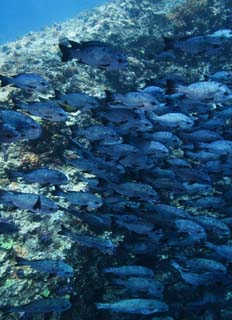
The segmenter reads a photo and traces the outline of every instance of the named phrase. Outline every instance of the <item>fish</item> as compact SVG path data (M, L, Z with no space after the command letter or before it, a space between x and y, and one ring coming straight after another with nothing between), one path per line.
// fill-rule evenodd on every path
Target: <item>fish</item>
M78 93L80 92L74 93L67 93L63 94L59 92L56 89L56 98L55 102L60 105L67 111L70 112L75 112L78 110L86 111L89 110L93 110L98 109L100 105L97 99L84 93Z
M194 286L198 286L211 283L214 281L217 281L216 276L214 273L208 272L200 273L200 274L192 272L185 271L177 262L173 261L171 264L180 274L182 279L186 281L188 283Z
M160 104L156 98L151 94L150 94L146 92L136 91L134 92L129 92L125 94L115 93L114 92L111 96L112 98L115 102L120 103L126 108L131 109L135 109L137 108L145 110L154 110L155 112L155 106L159 105Z
M141 218L140 218L135 215L121 215L117 217L117 216L114 217L116 222L119 226L123 227L130 231L132 231L139 234L145 234L149 233L153 230L154 226L152 223L147 222Z
M35 260L28 260L24 258L20 257L16 257L16 262L17 262L16 266L29 266L34 269L40 272L42 272L50 274L54 274L56 275L64 278L68 277L72 277L74 276L74 272L73 267L61 260L51 260L47 259Z
M77 136L82 136L90 140L91 141L98 141L103 145L111 145L118 144L122 143L123 139L117 133L114 129L107 126L95 125L83 129L79 129L75 132L73 133Z
M221 257L229 261L232 261L232 245L228 244L217 245L207 241L205 244L206 246L207 247L215 251L219 257Z
M103 201L101 197L89 192L79 191L81 192L73 191L64 191L57 187L56 188L55 195L58 195L63 197L67 200L73 205L81 206L85 206L89 209L96 209L102 206L103 205Z
M0 123L0 143L12 143L16 142L21 139L21 134L16 130L8 124Z
M35 91L44 93L48 91L49 87L49 82L45 78L38 74L34 73L19 73L19 74L11 76L11 77L3 75L0 75L1 87L4 87L10 85L24 90L27 92L31 92Z
M221 42L215 43L211 41L210 41L208 37L204 35L198 35L200 36L187 37L176 39L165 37L163 38L164 42L164 52L170 50L182 51L182 52L193 55L206 53L208 54L212 54L216 52L221 48Z
M85 246L91 248L95 248L101 251L109 253L113 253L115 250L117 246L117 245L112 242L111 240L98 237L91 236L80 234L74 233L70 231L62 225L61 230L59 233L70 238L75 242L79 243L81 246Z
M96 151L97 153L106 155L110 157L112 159L117 161L117 160L128 155L134 154L135 155L138 151L139 149L135 146L130 144L120 143L122 144L106 145L108 146L102 145L97 146Z
M157 141L164 144L166 147L169 146L175 147L176 146L181 145L181 141L176 135L171 132L167 131L157 131L153 133L152 133L150 137L156 141Z
M135 182L124 182L126 183L116 184L111 184L112 188L117 192L120 194L130 197L137 198L143 200L155 200L155 202L158 198L158 193L149 185L141 183Z
M212 236L217 236L225 238L230 236L231 233L229 227L224 223L218 219L213 217L202 215L194 217L194 221L201 225L207 231L212 233L214 235Z
M40 102L26 103L14 98L13 100L12 98L15 107L27 112L32 115L36 116L48 121L55 122L66 121L67 119L67 115L65 111L61 108L57 102L51 100Z
M7 175L10 179L21 178L27 182L28 183L37 183L45 185L49 184L54 185L62 185L67 183L68 182L68 178L63 172L56 170L48 168L43 168L39 169L35 169L28 172L22 172L18 171L6 170Z
M122 52L116 48L115 48L110 44L99 41L83 41L79 43L71 40L67 40L65 44L60 42L59 47L62 54L61 59L63 63L74 59L79 63L97 67L98 68L104 70L119 70L127 67L128 65L127 56Z
M208 143L199 142L199 144L198 145L200 149L205 149L211 152L222 155L227 154L232 154L232 141L230 140L226 140L222 139L220 140L216 140L212 142Z
M115 266L109 267L102 269L103 273L115 274L115 275L124 277L127 276L131 277L132 276L146 277L150 278L154 277L154 273L152 269L143 266L137 265L131 265L127 266Z
M194 120L190 117L182 113L175 112L177 113L167 113L163 115L159 116L154 113L152 114L152 118L149 118L156 123L157 122L162 126L164 126L168 128L173 128L188 129L194 126Z
M9 220L4 218L0 218L0 234L10 234L17 233L19 231L19 227L13 222Z
M182 233L186 233L190 235L193 238L197 240L204 239L206 239L207 236L204 228L199 224L193 221L185 219L178 219L174 221L178 232Z
M168 93L180 93L184 95L187 99L189 99L197 101L211 101L217 103L222 103L231 100L232 91L231 90L228 86L219 82L215 81L202 81L196 82L186 86L181 85L177 85L171 80L167 80Z
M126 279L113 279L112 282L114 284L125 287L129 292L134 293L143 293L153 297L159 298L163 298L162 297L164 289L164 285L159 281L152 279L148 278L136 277L130 277Z
M100 310L109 310L113 312L127 313L136 314L148 315L151 314L163 312L167 312L168 310L168 305L163 302L159 300L151 299L124 299L126 300L121 300L116 302L110 303L96 303L96 308Z
M12 128L20 135L20 139L34 140L39 138L40 137L42 133L42 129L40 125L30 117L20 112L19 112L12 110L4 109L0 109L0 118L4 123Z
M217 42L221 42L223 40L232 39L232 29L220 29L218 30L217 30L211 34L209 35L208 36L209 41L213 42L213 43Z
M195 257L197 258L192 258L190 259L186 258L184 259L186 267L190 270L194 272L209 272L218 273L222 272L223 273L227 273L227 269L225 265L222 264L222 263L215 260L210 259L206 258L199 258Z
M154 167L154 160L149 158L147 155L142 155L140 154L142 153L138 152L134 154L129 154L119 161L121 165L122 164L128 171L128 168L132 168L135 170L145 170Z
M58 313L62 313L66 311L71 308L71 303L65 298L49 298L47 299L39 299L34 301L27 304L15 306L0 306L0 312L1 310L4 314L7 313L11 313L18 312L16 313L24 312L30 314L43 314L53 312Z
M50 214L55 212L59 209L58 208L54 201L42 195L39 195L31 193L14 192L10 191L6 191L1 189L0 192L0 202L6 205L12 206L21 209L26 210L37 213L46 213Z
M204 75L205 79L206 80L210 79L210 80L222 82L227 83L227 82L231 82L232 78L232 73L231 71L221 70L223 71L218 71L213 74L208 75Z

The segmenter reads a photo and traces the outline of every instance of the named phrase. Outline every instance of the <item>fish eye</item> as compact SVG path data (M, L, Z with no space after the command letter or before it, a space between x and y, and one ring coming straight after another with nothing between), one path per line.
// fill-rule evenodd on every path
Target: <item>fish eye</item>
M31 125L32 130L33 129L37 129L37 126L35 125Z
M118 62L121 63L123 63L123 59L122 58L118 58Z
M48 84L47 83L43 81L41 81L40 84L44 86Z
M224 91L224 95L227 96L230 94L226 91L225 93Z

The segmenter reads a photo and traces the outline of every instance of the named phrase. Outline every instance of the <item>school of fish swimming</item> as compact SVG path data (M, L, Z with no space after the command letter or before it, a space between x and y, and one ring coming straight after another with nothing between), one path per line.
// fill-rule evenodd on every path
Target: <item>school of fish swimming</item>
M73 111L90 112L97 123L83 128L78 123L71 126L71 135L66 137L69 149L73 152L71 157L64 155L63 161L84 174L81 178L88 186L88 191L70 191L65 189L70 180L64 172L44 167L29 171L6 170L6 174L10 180L22 179L27 183L37 183L43 186L54 186L52 194L44 195L0 189L0 204L38 214L52 214L60 209L71 213L95 231L96 236L80 233L72 227L61 223L60 236L66 237L81 246L96 249L106 254L117 256L118 251L134 255L139 263L128 265L110 265L102 270L102 277L108 280L116 292L120 289L119 299L114 301L95 301L96 309L135 315L165 315L173 319L190 319L195 315L200 320L204 314L210 319L229 319L232 315L230 292L232 284L232 275L230 268L232 257L231 231L232 225L232 192L231 188L232 166L232 70L219 70L202 81L187 84L174 76L168 76L163 79L153 79L145 88L125 93L106 91L105 99L99 99L83 93L62 93L54 90L54 98L45 101L25 102L14 96L11 102L12 108L0 106L0 144L10 144L28 140L43 139L43 127L34 116L46 122L66 122ZM67 63L71 60L104 70L119 70L128 66L126 55L110 44L98 41L76 42L67 39L59 44L62 62ZM222 29L211 34L176 40L164 38L164 54L176 55L180 52L187 54L217 54L227 41L232 41L232 30ZM23 312L30 314L55 312L61 313L71 308L71 303L63 296L33 301L23 306L0 306L2 313ZM12 76L0 75L1 86L14 86L26 93L45 92L50 86L49 81L38 74L25 73ZM28 260L22 257L16 257L17 266L29 266L37 271L66 278L72 278L76 269L62 260ZM20 231L15 222L0 217L0 233L9 235ZM98 234L105 230L111 230L113 234L124 234L124 240L119 244ZM66 209L58 205L52 196L65 198L69 205ZM162 268L167 275L166 279L156 278ZM149 259L156 263L147 265ZM85 173L92 174L87 178Z

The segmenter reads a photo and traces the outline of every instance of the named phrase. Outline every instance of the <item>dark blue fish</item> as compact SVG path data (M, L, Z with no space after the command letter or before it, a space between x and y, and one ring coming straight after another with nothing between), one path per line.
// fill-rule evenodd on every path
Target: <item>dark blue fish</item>
M36 116L48 121L55 122L66 121L67 119L67 115L65 111L61 108L57 102L52 100L48 101L40 102L26 103L22 102L17 99L13 99L13 100L15 107L22 109L22 110L27 112L34 116Z
M0 311L4 312L2 313L24 312L32 314L43 314L53 312L58 313L62 313L71 308L71 303L65 298L51 298L47 299L43 299L34 301L30 303L24 305L12 306L8 306L0 307Z
M118 144L122 143L122 139L117 133L115 130L107 126L98 125L94 125L83 129L79 129L75 132L73 133L77 136L82 136L90 140L91 141L98 141L103 145L111 145Z
M36 91L41 92L45 92L49 89L49 84L47 80L41 76L35 73L22 73L10 77L2 75L0 75L1 85L1 87L8 86L6 85L11 85L24 90L28 92Z
M26 182L31 183L49 184L56 185L65 184L69 181L66 175L60 171L52 169L46 168L42 168L40 169L36 169L29 172L23 173L25 172L19 172L15 171L7 170L7 174L10 179L16 178L19 177L25 180Z
M26 139L33 140L39 138L42 132L41 126L38 123L28 116L20 112L4 109L0 109L0 119L9 126L11 127L19 133L22 139Z
M228 244L217 245L209 242L206 242L206 246L211 249L215 251L217 254L219 256L229 261L232 261L232 245Z
M115 244L110 240L98 237L90 236L74 233L70 231L63 226L62 227L60 234L61 234L68 237L73 240L73 241L78 243L82 246L90 247L91 248L95 248L101 251L112 253L116 249L117 245Z
M103 204L102 198L90 192L83 191L77 192L79 191L64 191L57 187L56 186L56 190L55 194L63 197L69 201L72 205L83 206L85 206L90 209L96 209L102 206Z
M20 257L16 257L17 265L18 266L29 266L34 269L40 272L43 272L57 275L61 277L73 277L73 275L74 271L72 267L63 261L61 260L52 260L46 259L42 260L28 260Z
M18 226L13 223L14 222L7 220L9 219L0 218L0 233L3 234L10 234L18 232L19 230Z
M139 234L146 234L152 231L154 227L155 226L151 223L147 222L141 218L135 215L124 215L122 214L117 216L115 215L114 217L118 225L125 228L130 231L132 231Z
M138 265L131 265L127 266L120 266L108 267L104 269L103 270L104 273L114 274L118 276L124 276L122 277L128 276L132 276L149 277L154 277L154 272L150 269L146 267Z
M200 36L187 37L180 39L164 38L165 50L175 50L184 52L193 55L205 53L210 53L212 54L219 49L220 49L220 43L211 43L207 38L207 36L202 35L198 35Z
M62 61L66 62L73 59L80 63L98 67L99 68L105 70L118 70L127 67L128 64L126 55L113 47L113 45L98 41L75 42L76 41L67 40L67 45L60 43L59 47L62 53Z
M0 202L4 204L33 212L42 213L52 213L57 212L58 208L54 201L42 195L40 195L29 193L14 192L2 190L0 190Z
M4 124L0 123L0 143L12 143L18 141L21 137L20 133L13 128L8 124Z
M88 110L93 110L98 108L99 107L99 103L97 99L93 97L83 93L72 93L62 94L57 91L56 92L56 99L57 97L56 103L60 104L63 108L69 112L74 112L80 109L81 110L83 111Z
M208 272L200 273L191 272L187 271L183 268L176 262L172 262L171 264L180 274L182 279L186 281L188 283L194 286L196 286L205 285L213 282L217 282L218 278L217 280L215 273Z
M147 315L151 314L164 312L168 311L168 305L163 302L159 300L143 299L138 299L140 298L136 299L131 299L121 300L117 302L107 303L96 303L96 305L97 309L104 310L109 310L115 312L123 313L136 314L140 314Z
M146 294L153 297L160 298L161 298L163 294L164 288L163 284L159 281L153 279L140 277L130 277L126 279L114 279L112 280L113 284L116 284L125 287L129 292L134 293L141 293Z

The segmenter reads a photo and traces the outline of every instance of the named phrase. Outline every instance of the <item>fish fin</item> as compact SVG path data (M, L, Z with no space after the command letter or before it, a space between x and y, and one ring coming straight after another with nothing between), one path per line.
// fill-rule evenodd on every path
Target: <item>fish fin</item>
M17 263L16 266L21 266L28 265L28 261L25 259L21 257L16 256L15 260L16 260Z
M211 77L207 74L203 74L204 80L204 81L208 81L210 78Z
M174 49L174 44L175 40L171 38L165 37L163 37L164 45L165 45L164 50L165 51L171 50Z
M23 174L17 171L14 171L6 168L5 171L6 174L9 180L14 180L15 178L22 177Z
M101 46L109 47L110 45L100 41L93 41L89 40L91 41L84 41L79 44L79 48L85 48L93 46L96 47L101 47L99 46L103 47Z
M54 194L52 195L61 196L65 196L65 192L57 185L55 185L55 189L52 193Z
M104 65L100 65L96 66L100 69L105 70L110 66L110 64L106 64Z
M41 207L41 199L39 195L38 198L33 207L33 210L39 209L40 211Z
M54 89L55 97L55 99L60 99L60 98L62 95L61 91L60 91L56 89Z
M177 92L177 85L176 81L171 79L167 79L166 82L166 94L173 94Z
M0 75L1 87L2 87L12 84L11 78L3 75Z
M62 53L62 57L61 58L62 62L66 62L71 60L72 59L71 54L71 50L73 49L66 46L67 45L59 44L59 47Z
M106 309L111 305L108 303L97 303L95 304L97 309Z
M14 108L20 108L20 110L23 106L24 102L22 102L18 99L14 97L12 97L12 101L14 104Z
M80 49L82 46L82 44L71 40L68 40L73 50L74 49Z
M0 306L0 311L5 314L8 313L14 312L12 310L13 307L9 306L8 306Z
M106 98L105 96L105 101L107 102L111 102L113 100L112 96L112 92L109 90L104 90L105 94Z
M70 231L62 224L61 227L61 229L58 233L65 236L69 236L68 235Z

